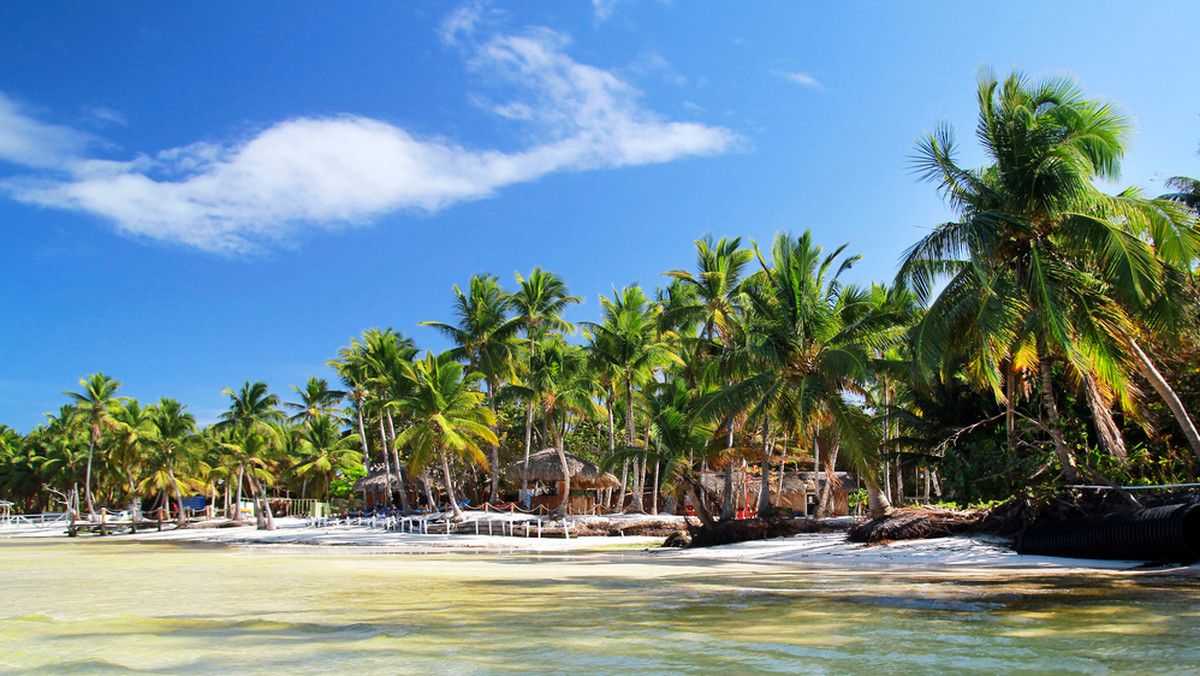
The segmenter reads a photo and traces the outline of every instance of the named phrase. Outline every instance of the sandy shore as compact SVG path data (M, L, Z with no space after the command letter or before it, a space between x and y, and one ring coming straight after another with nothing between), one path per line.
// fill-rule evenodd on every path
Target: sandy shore
M613 550L644 551L646 556L665 561L699 561L771 564L826 570L881 570L915 572L1027 571L1032 572L1109 571L1151 571L1140 562L1078 559L1018 555L1002 540L985 537L950 537L866 545L848 542L843 532L817 533L697 549L660 549L662 537L528 537L500 535L502 521L527 518L520 515L467 513L468 520L479 522L481 534L418 534L391 532L365 525L330 525L315 527L298 518L277 518L277 531L260 531L251 526L220 528L184 528L107 536L105 541L174 542L198 542L243 546L276 545L332 547L353 546L368 547L403 553L550 554ZM62 526L38 528L0 529L0 537L66 538ZM649 517L642 514L607 517L630 525L679 517ZM1200 575L1200 565L1170 569ZM592 517L572 517L579 524ZM490 521L495 535L485 534ZM87 535L80 539L99 540L99 536Z

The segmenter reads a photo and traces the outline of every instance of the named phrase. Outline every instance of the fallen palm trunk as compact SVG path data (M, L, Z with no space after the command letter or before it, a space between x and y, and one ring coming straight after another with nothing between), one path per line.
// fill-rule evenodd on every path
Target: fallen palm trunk
M1098 517L1036 524L1021 534L1017 541L1017 553L1078 558L1177 562L1188 563L1200 560L1200 504L1182 504L1105 515Z
M961 534L977 528L984 517L984 513L976 511L959 511L947 509L919 508L894 509L888 516L859 523L851 527L848 532L848 540L856 542L874 543L887 541L932 538Z

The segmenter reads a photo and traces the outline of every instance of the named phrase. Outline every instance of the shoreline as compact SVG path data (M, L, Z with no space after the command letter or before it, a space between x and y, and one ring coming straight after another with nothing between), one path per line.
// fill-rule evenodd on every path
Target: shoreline
M70 539L60 527L0 530L0 539L30 539L66 542L215 544L241 548L325 550L343 553L354 550L400 554L545 555L614 553L643 555L648 561L708 563L760 564L823 572L885 572L945 574L1034 574L1083 572L1126 575L1159 574L1200 575L1200 563L1187 566L1148 566L1144 562L1063 558L1016 554L1002 538L983 536L958 536L868 544L849 542L843 532L807 533L783 538L742 542L705 548L662 548L663 536L629 536L531 537L479 534L413 534L387 531L365 525L308 526L304 518L278 518L276 531L261 531L252 526L189 528L100 536L91 534ZM633 525L682 518L620 515L615 518ZM510 515L481 513L468 515L481 522L506 520Z

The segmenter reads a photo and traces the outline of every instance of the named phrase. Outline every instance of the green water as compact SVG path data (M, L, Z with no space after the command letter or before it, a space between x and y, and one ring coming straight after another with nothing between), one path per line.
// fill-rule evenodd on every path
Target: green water
M0 541L0 673L349 673L590 673L639 674L662 673L1200 673L1200 580L1190 576L1097 574L1054 577L1002 574L961 578L873 573L807 573L794 568L666 561L639 553L575 554L563 557L374 554L360 549L250 548L84 541L66 542Z

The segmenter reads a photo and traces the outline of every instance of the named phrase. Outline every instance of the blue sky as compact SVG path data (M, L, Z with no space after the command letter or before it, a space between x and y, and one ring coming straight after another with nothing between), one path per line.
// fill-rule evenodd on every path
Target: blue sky
M260 379L285 398L310 375L333 376L323 363L365 328L393 326L434 351L448 346L419 320L450 320L451 286L490 271L511 288L514 274L539 266L562 274L572 292L588 299L569 319L596 319L599 295L627 283L662 284L661 271L693 265L693 240L707 233L743 236L767 244L775 232L811 230L828 249L846 242L865 259L851 273L859 282L891 280L900 252L947 215L931 186L916 183L908 165L913 139L945 119L956 124L968 164L983 161L971 144L978 67L1073 76L1088 95L1117 101L1138 123L1120 183L1159 193L1162 176L1200 174L1200 89L1197 84L1199 6L1191 2L836 3L627 0L550 0L514 3L368 2L53 3L10 1L0 7L0 422L26 432L62 403L84 374L101 371L125 383L121 392L148 402L175 396L206 423L226 406L221 389Z

